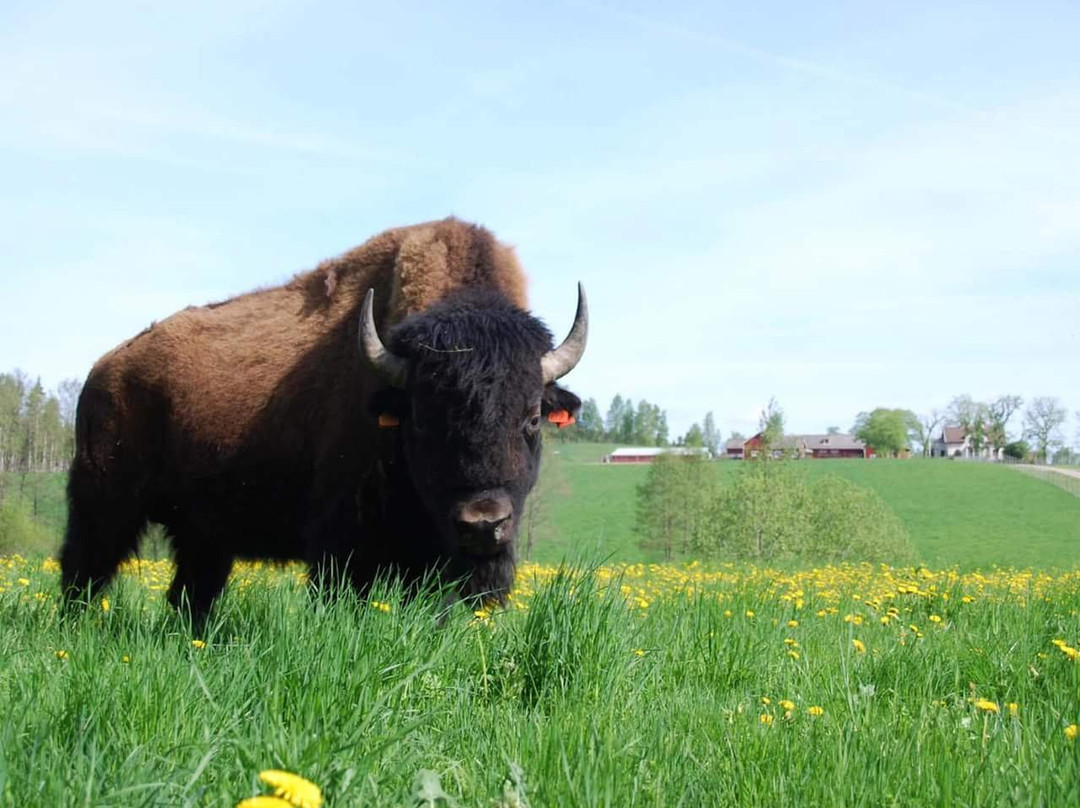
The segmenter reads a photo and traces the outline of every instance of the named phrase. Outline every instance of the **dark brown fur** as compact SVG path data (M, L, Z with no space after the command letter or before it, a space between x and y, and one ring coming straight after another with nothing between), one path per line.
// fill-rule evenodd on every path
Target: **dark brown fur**
M493 345L504 342L498 329L524 334L515 355L522 390L540 385L532 354L550 348L550 334L525 313L525 278L512 250L483 228L452 219L390 230L284 284L176 313L105 355L92 368L78 406L76 454L69 484L70 521L61 558L66 592L106 585L121 560L134 551L138 533L147 521L164 523L172 537L178 567L169 600L188 599L197 613L204 613L224 584L234 557L302 558L316 565L328 560L351 563L354 577L361 585L388 566L417 574L441 563L480 582L490 578L498 596L505 594L513 568L513 555L474 567L458 564L430 520L415 514L418 494L403 467L402 442L421 445L377 428L368 404L386 392L357 349L357 321L364 293L375 288L375 320L382 335L456 300L448 311L464 312L484 329L493 316ZM576 407L575 397L549 384L543 408ZM520 502L535 480L535 462L521 469ZM423 444L443 454L463 451L457 444L433 444ZM521 450L495 465L522 467ZM529 443L525 455L538 457L538 448Z

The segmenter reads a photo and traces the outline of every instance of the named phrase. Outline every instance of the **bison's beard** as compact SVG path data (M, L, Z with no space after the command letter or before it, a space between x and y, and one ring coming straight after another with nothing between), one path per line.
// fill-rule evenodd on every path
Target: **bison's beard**
M503 605L514 584L516 565L516 555L512 541L496 554L489 557L466 557L461 560L462 570L461 596L467 601L480 605L492 603Z

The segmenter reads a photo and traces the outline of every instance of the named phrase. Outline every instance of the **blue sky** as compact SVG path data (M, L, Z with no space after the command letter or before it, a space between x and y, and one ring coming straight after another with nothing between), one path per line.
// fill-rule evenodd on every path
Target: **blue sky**
M1058 395L1072 412L1080 407L1080 7L1075 4L605 3L48 3L7 0L0 16L0 370L18 366L52 385L65 376L84 376L97 356L147 325L181 308L282 281L386 228L453 214L483 223L516 247L531 279L532 308L561 335L572 319L575 281L584 281L593 308L589 350L568 386L606 407L615 392L660 403L678 433L712 409L722 431L750 430L771 395L786 409L789 431L823 431L875 406L942 407L955 395Z

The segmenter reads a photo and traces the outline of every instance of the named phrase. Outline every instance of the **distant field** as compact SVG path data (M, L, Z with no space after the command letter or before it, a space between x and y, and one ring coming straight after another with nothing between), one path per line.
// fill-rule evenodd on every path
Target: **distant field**
M804 461L798 466L810 475L833 473L875 489L905 524L925 562L935 566L958 564L968 568L998 565L1065 567L1080 565L1080 498L1045 482L1004 466L917 460L842 460L834 461ZM531 559L545 563L582 555L617 561L658 561L659 555L642 550L634 533L636 489L649 472L646 465L611 466L599 462L616 446L612 444L553 444L543 470L547 501ZM0 479L9 495L19 490L59 542L65 518L64 474L8 475ZM739 462L720 461L715 470L722 480L738 470Z
M802 462L800 466L809 475L833 473L874 489L903 521L925 562L934 565L959 564L965 567L999 565L1068 567L1080 563L1080 499L1058 488L1004 466L917 460L839 460ZM592 463L613 447L563 446L553 465L568 483L569 494L553 506L552 528L533 555L545 563L580 550L594 551L617 560L660 560L637 546L639 540L633 533L636 488L646 477L648 466L606 466ZM715 465L722 479L738 470L739 462L721 461Z

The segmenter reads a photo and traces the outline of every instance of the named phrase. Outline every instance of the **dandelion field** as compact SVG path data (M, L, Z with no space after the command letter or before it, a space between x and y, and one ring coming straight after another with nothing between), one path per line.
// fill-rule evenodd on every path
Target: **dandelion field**
M115 585L80 614L58 614L56 564L49 560L0 557L0 804L18 806L232 806L266 792L265 769L295 772L319 785L326 806L995 805L1080 805L1080 572L986 571L979 573L858 565L800 570L770 570L743 566L629 565L572 572L526 564L508 609L474 613L459 604L444 611L438 596L407 599L390 584L362 599L313 597L300 568L242 565L208 625L197 633L162 602L171 571L167 562L130 562Z

